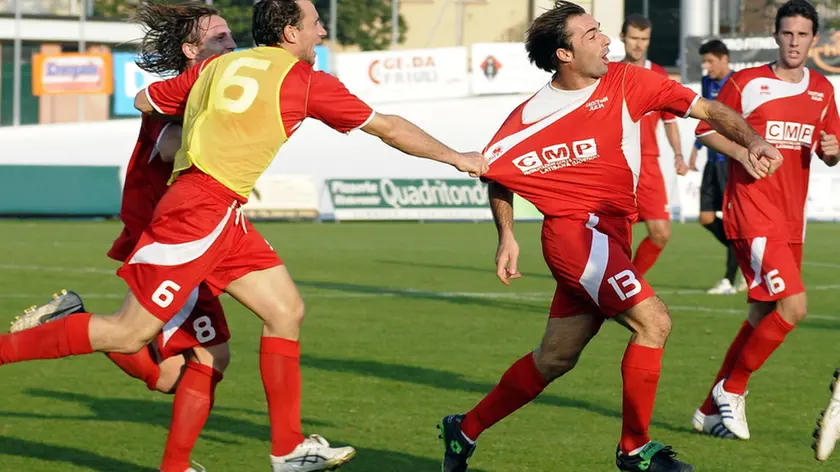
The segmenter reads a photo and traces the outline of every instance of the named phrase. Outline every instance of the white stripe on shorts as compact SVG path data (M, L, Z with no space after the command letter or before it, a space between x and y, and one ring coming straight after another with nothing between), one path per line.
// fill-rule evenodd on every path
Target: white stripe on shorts
M175 316L165 324L162 330L164 346L173 335L187 319L196 306L199 294L199 289L197 286L190 294L185 303Z
M233 206L228 208L224 217L214 230L207 236L201 239L194 241L176 244L167 244L155 242L144 247L137 251L128 263L129 264L145 263L160 266L178 266L197 259L203 255L212 245L222 232L226 225L233 211Z
M583 274L579 280L581 284L593 300L596 305L600 306L599 299L599 292L605 273L609 259L609 241L607 236L596 229L599 220L598 216L590 213L590 217L585 226L592 231L593 235L589 257Z
M754 274L754 278L750 286L751 289L759 286L762 280L762 267L764 254L766 249L767 237L758 237L753 239L751 246L751 268Z

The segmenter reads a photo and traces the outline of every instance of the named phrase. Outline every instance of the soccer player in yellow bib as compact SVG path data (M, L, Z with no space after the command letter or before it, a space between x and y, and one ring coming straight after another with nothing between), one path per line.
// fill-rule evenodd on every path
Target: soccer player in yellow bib
M306 117L314 118L343 133L359 129L408 154L447 163L474 176L483 175L488 167L481 153L457 153L399 116L379 114L353 95L333 76L313 70L314 48L327 35L310 0L262 0L255 5L253 25L256 48L210 58L171 80L156 83L137 95L135 106L145 113L183 115L183 145L176 156L172 184L156 208L152 223L118 272L131 289L121 309L113 315L76 314L18 333L0 336L0 364L91 353L95 351L133 353L147 345L167 322L177 314L194 288L204 281L214 293L227 292L264 321L260 352L260 367L268 404L271 430L273 472L316 471L334 468L348 462L356 453L352 447L333 448L320 435L302 436L300 421L299 335L305 306L282 260L242 214L241 210L258 178Z

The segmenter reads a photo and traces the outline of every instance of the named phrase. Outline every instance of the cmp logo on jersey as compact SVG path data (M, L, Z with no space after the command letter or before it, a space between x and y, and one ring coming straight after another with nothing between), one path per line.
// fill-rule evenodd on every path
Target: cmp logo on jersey
M594 138L584 140L575 141L570 144L564 143L544 147L540 153L533 151L514 159L512 163L526 175L537 172L544 174L559 169L573 166L598 158L597 146Z
M780 149L800 150L802 146L810 147L814 137L814 126L794 122L772 121L767 121L766 126L765 138L768 142Z

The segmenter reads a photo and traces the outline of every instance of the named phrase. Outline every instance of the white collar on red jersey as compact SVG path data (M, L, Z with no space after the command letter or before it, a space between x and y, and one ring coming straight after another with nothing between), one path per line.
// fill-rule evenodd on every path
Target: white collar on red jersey
M570 112L584 104L592 95L602 79L598 79L595 83L582 89L576 90L562 90L557 88L550 82L533 96L524 107L522 113L522 120L523 124L531 124L536 122L561 110L567 109Z

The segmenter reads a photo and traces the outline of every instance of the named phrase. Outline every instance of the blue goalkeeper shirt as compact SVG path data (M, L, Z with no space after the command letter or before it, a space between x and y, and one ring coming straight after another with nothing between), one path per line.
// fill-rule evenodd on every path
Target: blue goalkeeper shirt
M702 78L701 87L701 93L703 98L711 100L715 100L725 82L732 75L732 71L722 79L716 80L707 75ZM727 159L727 156L709 149L708 152L708 161L712 162L716 161L723 162ZM695 147L699 150L703 148L703 145L697 139L695 142Z

